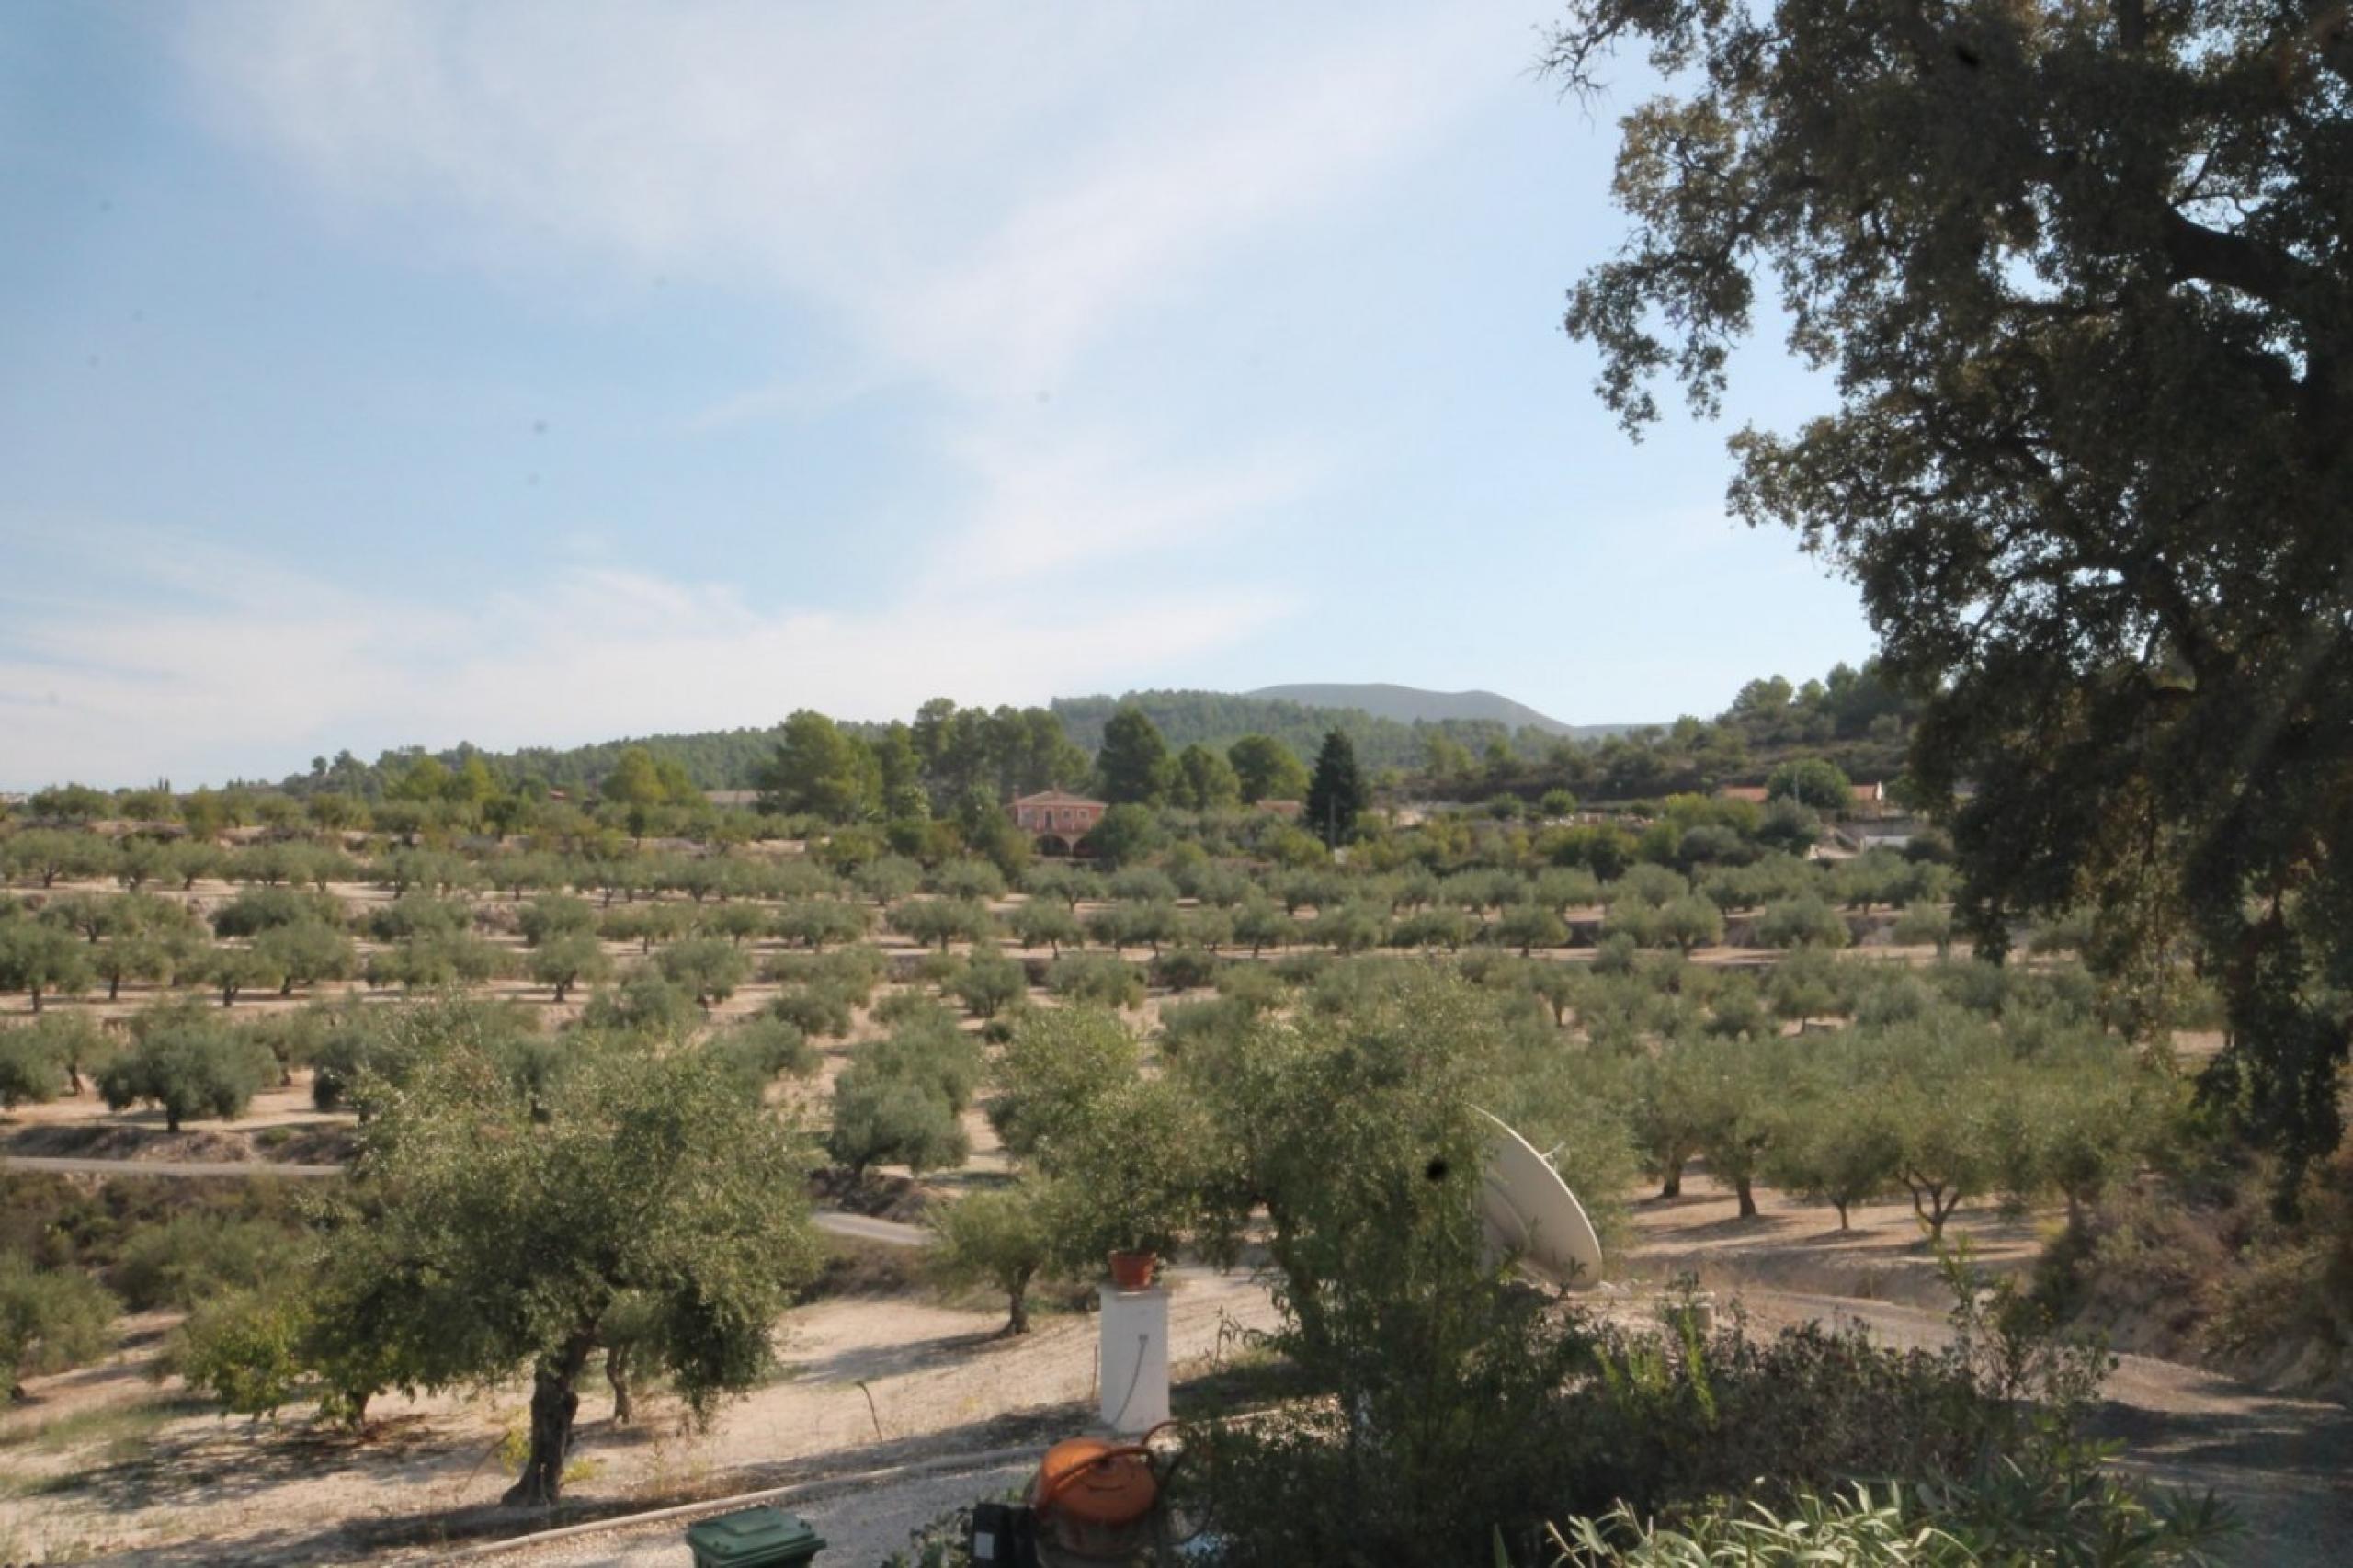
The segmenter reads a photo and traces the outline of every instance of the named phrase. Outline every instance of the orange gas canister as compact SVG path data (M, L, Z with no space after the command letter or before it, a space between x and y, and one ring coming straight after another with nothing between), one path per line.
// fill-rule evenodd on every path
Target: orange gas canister
M1082 1555L1113 1557L1134 1549L1160 1493L1149 1449L1136 1445L1116 1445L1087 1437L1057 1442L1046 1454L1030 1489L1030 1502L1040 1521L1064 1549Z

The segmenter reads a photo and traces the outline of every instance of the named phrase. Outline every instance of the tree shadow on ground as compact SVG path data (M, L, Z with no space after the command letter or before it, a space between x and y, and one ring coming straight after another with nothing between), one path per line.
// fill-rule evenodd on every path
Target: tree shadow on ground
M55 1482L51 1490L76 1494L109 1513L132 1513L198 1494L210 1501L255 1495L294 1482L381 1466L386 1461L436 1457L443 1447L426 1416L389 1417L358 1432L324 1423L250 1424L227 1419L190 1431L139 1439L134 1452L80 1468Z
M223 1563L348 1562L374 1553L404 1550L443 1551L469 1542L506 1538L768 1488L824 1481L954 1456L1009 1449L1043 1449L1051 1441L1083 1428L1090 1414L1081 1406L1062 1404L1002 1415L941 1431L767 1464L735 1467L666 1489L640 1491L625 1496L572 1496L543 1509L484 1504L321 1525L316 1530L275 1529L139 1552L135 1561L165 1568L197 1568Z
M847 1384L892 1376L938 1360L987 1351L1008 1341L995 1331L957 1333L889 1345L848 1347L825 1357L790 1362L790 1373L799 1382L830 1381Z

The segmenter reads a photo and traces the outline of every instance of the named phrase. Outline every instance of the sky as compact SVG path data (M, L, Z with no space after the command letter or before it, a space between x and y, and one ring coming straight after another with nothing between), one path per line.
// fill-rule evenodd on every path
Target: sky
M1630 61L1599 103L1567 102L1529 67L1552 11L1539 4L15 4L0 22L0 789L279 777L341 748L578 744L627 733L767 724L803 706L858 720L904 716L932 695L987 705L1136 688L1360 680L1501 691L1571 723L1715 713L1755 675L1812 676L1870 652L1855 592L1781 534L1726 518L1724 437L1748 421L1782 428L1830 399L1769 334L1739 358L1722 421L1669 420L1633 444L1592 395L1595 356L1559 329L1566 289L1626 233L1608 198L1618 118L1657 87Z

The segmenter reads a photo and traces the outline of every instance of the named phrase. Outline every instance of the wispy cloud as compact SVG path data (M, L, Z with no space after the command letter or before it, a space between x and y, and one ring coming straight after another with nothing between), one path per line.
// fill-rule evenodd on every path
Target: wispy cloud
M584 742L624 733L769 723L802 705L857 719L903 716L934 694L989 703L1041 701L1059 691L1125 683L1157 665L1247 635L1290 607L1273 593L1143 594L1089 608L1056 595L1053 614L1017 592L985 597L924 590L868 615L750 602L734 587L601 568L569 567L533 585L419 602L387 598L211 549L201 578L180 570L181 544L169 534L98 531L57 552L85 583L105 562L106 594L74 600L0 598L6 631L0 638L0 787L23 788L70 777L112 786L167 775L183 786L235 774L269 777L298 769L313 752L469 739L491 746Z
M943 386L975 397L1022 396L1057 379L1108 326L1267 230L1359 193L1388 160L1423 145L1435 126L1510 81L1511 58L1446 7L1357 11L1346 27L1283 25L1257 10L1157 12L1093 6L957 6L893 13L863 6L369 6L314 0L198 16L186 50L212 116L338 207L462 218L421 242L500 265L541 266L549 249L729 285L766 286L843 313L869 344Z
M1062 436L1045 443L979 435L960 441L957 454L971 473L975 499L967 526L938 561L936 576L989 583L1054 575L1078 565L1173 548L1222 549L1243 525L1274 517L1311 490L1330 459L1303 449L1270 449L1215 462L1172 462L1117 436L1088 440ZM1247 554L1226 556L1242 566Z

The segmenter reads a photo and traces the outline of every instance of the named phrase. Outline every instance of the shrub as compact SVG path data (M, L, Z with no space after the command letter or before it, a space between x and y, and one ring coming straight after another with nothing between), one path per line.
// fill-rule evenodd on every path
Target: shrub
M255 939L253 951L262 970L277 975L281 994L290 994L297 986L312 985L321 981L347 979L356 971L357 962L353 943L339 928L316 921L306 920L271 927Z
M9 1385L1 1393L13 1392L17 1381L26 1376L56 1372L97 1359L111 1349L111 1326L118 1303L102 1287L76 1269L43 1270L14 1253L0 1253L0 1381Z
M126 1239L109 1275L111 1284L134 1312L166 1307L188 1310L216 1297L239 1290L256 1290L283 1276L291 1266L300 1242L286 1227L267 1221L198 1211L177 1215L134 1231Z
M593 935L597 925L596 912L585 901L563 895L549 894L537 897L522 908L517 926L527 943L536 948L560 937Z
M1552 949L1567 946L1570 932L1563 919L1550 908L1530 904L1523 904L1506 910L1492 929L1492 939L1501 945L1518 948L1522 957L1528 957L1534 947Z
M307 1305L296 1290L281 1289L240 1292L211 1300L198 1307L177 1330L167 1356L167 1365L180 1374L189 1389L214 1396L232 1413L252 1415L270 1415L297 1397L310 1381L302 1345L313 1324Z
M463 902L444 900L421 892L402 895L390 903L369 910L361 921L362 929L371 940L389 943L404 941L422 936L448 937L467 931L472 924L472 908ZM253 894L240 894L240 902ZM224 935L241 934L223 930Z
M44 1031L29 1027L0 1029L0 1109L9 1109L25 1103L45 1103L56 1097L66 1086L65 1068L53 1041Z
M1006 891L1004 876L991 861L966 857L944 862L933 874L932 886L942 896L954 900L985 900L1002 897Z
M392 948L369 954L362 966L362 976L371 987L398 986L414 992L457 984L479 984L501 975L508 966L508 954L499 948L465 933L423 934Z
M810 984L781 993L768 1006L769 1014L814 1038L846 1038L853 1027L853 1003L848 994L833 984Z
M596 986L610 978L613 963L595 936L587 931L550 929L534 948L527 962L528 974L535 983L551 987L555 1003L563 1003L574 986L584 983Z
M1211 983L1221 966L1212 955L1198 947L1176 948L1154 958L1150 967L1153 982L1170 990L1180 992L1200 988Z
M1025 949L1045 945L1058 956L1063 946L1078 944L1085 937L1084 929L1076 916L1065 906L1034 898L1013 911L1007 919L1012 934Z
M937 1018L912 1021L894 1028L888 1036L856 1048L852 1065L862 1065L886 1077L918 1084L960 1113L970 1105L983 1077L983 1064L977 1040L956 1027L952 1019L944 1015Z
M803 900L785 904L774 915L771 929L782 940L801 943L813 950L820 950L829 944L853 943L866 937L870 923L869 912L862 906L830 898Z
M584 1010L581 1020L587 1028L644 1037L677 1040L690 1035L702 1020L694 995L654 968L642 965L626 975L616 988L597 991Z
M1069 1000L1091 1002L1108 1006L1133 1008L1142 1005L1146 992L1142 973L1133 965L1110 955L1076 953L1063 955L1052 960L1048 971L1048 989L1053 995Z
M819 1056L800 1029L781 1018L767 1016L740 1020L715 1033L703 1048L718 1068L741 1079L756 1098L779 1074L806 1078L817 1072Z
M68 930L31 920L17 919L0 925L0 992L26 992L35 1014L41 1012L46 995L73 995L87 988L92 977L87 945Z

